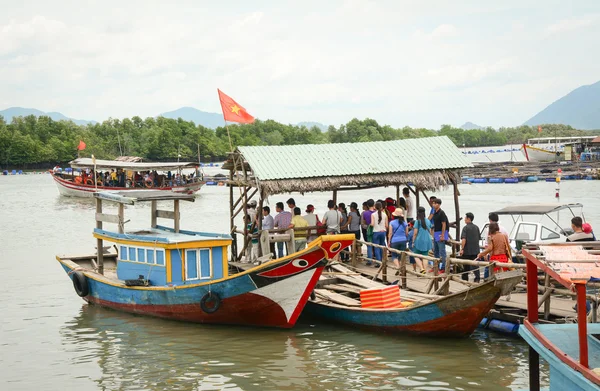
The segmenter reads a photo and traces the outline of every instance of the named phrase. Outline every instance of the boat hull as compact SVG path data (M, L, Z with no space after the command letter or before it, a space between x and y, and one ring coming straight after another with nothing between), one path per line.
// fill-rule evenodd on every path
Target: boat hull
M521 150L525 156L528 161L537 162L543 162L559 160L563 160L563 152L558 151L558 154L553 151L549 151L544 149L535 147L530 145L524 145Z
M505 291L510 290L522 279L514 276L511 281L491 281L458 293L447 296L427 303L415 305L400 309L374 309L342 306L332 303L321 303L312 300L308 302L305 312L309 315L330 321L359 327L375 331L406 333L418 335L451 337L456 336L467 336L471 334Z
M323 240L319 239L305 250L281 259L271 261L241 273L222 279L201 283L170 286L131 287L116 279L110 279L89 269L84 269L74 262L67 259L56 257L72 280L73 273L78 271L84 273L90 292L82 298L89 303L104 307L131 313L192 322L218 324L230 324L287 328L293 327L296 322L319 278L328 259L352 243L353 235L340 235L340 239ZM219 297L220 304L215 312L208 312L202 308L202 299L208 294Z
M196 182L188 184L184 186L179 186L159 188L144 188L134 187L127 188L98 186L82 184L78 184L72 181L64 179L57 175L52 175L60 194L64 196L75 197L89 198L93 197L94 192L101 191L138 191L149 190L154 191L158 190L186 194L192 194L198 192L205 182Z
M578 334L577 324L566 324L542 325L532 324L526 321L524 325L519 328L519 335L549 364L549 391L561 391L565 390L574 391L590 391L599 389L600 381L600 377L589 369L581 366L577 360L573 359L562 349L551 341L552 337L548 338L545 334L549 334L561 340L571 342L573 346L577 346L577 342L576 337ZM588 335L600 333L600 325L596 323L590 323L588 326ZM592 360L590 364L594 364L592 355ZM576 336L568 340L569 337ZM588 341L593 338L588 337ZM589 366L593 369L593 365Z

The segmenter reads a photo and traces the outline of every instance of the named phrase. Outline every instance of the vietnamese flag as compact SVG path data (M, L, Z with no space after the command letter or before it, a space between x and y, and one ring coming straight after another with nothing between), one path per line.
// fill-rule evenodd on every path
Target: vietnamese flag
M79 150L84 150L86 147L86 145L83 140L80 140L79 144L77 148Z
M230 97L218 89L219 98L221 105L223 114L225 121L250 124L254 122L254 117L249 114L244 107L243 107L236 102Z
M539 135L542 131L542 127L540 126L538 126L538 133Z

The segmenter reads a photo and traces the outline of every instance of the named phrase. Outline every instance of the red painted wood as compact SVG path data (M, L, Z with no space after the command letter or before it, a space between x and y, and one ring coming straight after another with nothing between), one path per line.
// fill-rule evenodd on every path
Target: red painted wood
M526 269L527 301L527 318L530 322L534 323L538 323L538 298L537 291L538 293L537 280L537 267L535 263L527 257Z
M568 289L573 289L572 282L564 279L560 274L555 271L543 261L540 260L526 250L522 250L522 254L526 257L527 261L531 261L535 265L560 283ZM537 282L537 275L536 277L536 284Z
M230 324L290 328L296 323L288 321L282 308L275 302L263 296L250 293L246 293L231 298L223 299L220 308L210 315L202 311L199 304L157 305L124 304L107 301L90 296L86 298L89 302L105 307L127 312L183 321L212 324Z
M583 366L578 362L558 348L541 333L529 320L525 319L524 326L542 345L548 349L561 361L573 369L581 373L586 378L595 384L600 386L600 376L588 368Z
M587 326L586 296L586 287L584 283L576 283L577 299L578 327L579 344L580 364L586 368L589 368L588 355Z

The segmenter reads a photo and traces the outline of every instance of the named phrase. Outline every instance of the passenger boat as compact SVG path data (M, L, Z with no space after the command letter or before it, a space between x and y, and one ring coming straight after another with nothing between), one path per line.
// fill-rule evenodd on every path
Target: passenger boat
M69 162L72 169L77 169L99 171L121 170L127 175L123 182L125 186L106 186L103 182L98 182L95 176L86 179L73 171L69 173L54 171L52 176L61 194L66 196L83 197L92 197L95 192L108 190L115 191L135 191L151 189L169 192L192 194L198 191L204 184L203 177L198 168L198 163L190 162L177 162L155 163L134 161L104 160L89 158L79 158ZM135 181L135 173L153 171L162 172L154 181L149 180ZM195 171L190 175L184 178L183 169L191 169ZM169 178L164 172L176 172Z
M56 258L71 279L76 293L88 303L132 313L200 323L231 324L288 328L293 326L304 307L327 261L353 242L354 235L323 236L310 243L306 249L283 258L266 261L242 272L233 273L228 269L227 252L232 240L231 235L180 230L179 201L194 201L194 196L154 190L155 191L98 192L93 195L96 200L96 227L92 234L97 240L98 253L84 256L57 256ZM148 229L125 232L124 205L132 205L139 202L151 202L151 225ZM103 214L103 200L118 203L118 215ZM174 219L174 228L157 225L157 218ZM173 201L173 210L159 210L157 201ZM102 251L105 240L114 244L118 252L108 253ZM117 232L103 229L103 222L117 223Z
M530 345L529 354L530 383L529 390L540 391L539 362L540 356L547 362L550 370L549 379L549 391L577 390L582 391L600 390L600 323L588 323L586 304L586 284L591 281L597 281L600 277L600 256L597 251L589 251L583 246L598 248L598 242L546 244L524 249L527 267L527 316L522 327L519 328L519 335ZM545 324L539 321L537 288L538 270L542 271L564 287L576 293L577 324Z
M573 136L571 137L552 137L532 138L522 145L521 150L527 160L528 161L539 162L560 160L564 160L565 146L581 143L587 143L593 140L597 136Z
M501 272L489 281L447 296L430 295L404 290L400 293L398 285L385 285L362 276L341 265L331 265L333 274L325 273L315 290L315 294L308 303L305 311L309 316L334 322L376 331L407 333L428 336L467 336L472 333L501 296L509 293L523 278L521 271ZM381 291L381 300L376 299Z

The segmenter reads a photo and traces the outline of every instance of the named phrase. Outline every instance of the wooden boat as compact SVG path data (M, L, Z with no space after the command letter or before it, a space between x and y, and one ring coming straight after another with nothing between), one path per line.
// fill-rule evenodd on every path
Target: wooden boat
M95 181L93 177L83 180L82 176L74 173L54 172L52 176L61 194L66 196L83 197L92 197L96 191L123 191L156 190L188 194L192 194L200 190L204 183L202 175L198 170L198 163L190 162L170 162L162 163L136 162L112 160L104 160L88 158L79 158L69 162L72 169L85 169L97 171L123 170L127 173L124 187L112 186L107 186ZM166 179L166 175L162 174L160 181L144 181L136 183L133 178L134 172L144 172L153 170L160 172L174 171L176 172L171 179ZM183 180L182 169L194 169L194 175L189 179Z
M363 308L364 304L358 298L363 290L390 287L361 276L340 265L332 265L332 274L325 272L305 310L307 314L313 317L368 329L431 336L467 336L471 334L500 297L509 293L522 279L521 271L501 273L489 282L483 283L460 292L446 296L430 295L403 290L400 294L403 308Z
M575 390L586 391L600 389L600 324L596 323L587 324L586 285L589 281L600 279L600 255L595 251L586 251L583 246L594 242L576 242L572 243L549 244L523 250L527 264L527 318L519 329L520 336L529 344L530 390L540 391L539 364L539 357L542 356L549 366L550 370L549 380L550 384L549 391ZM559 283L577 294L577 324L544 324L539 320L537 291L538 269L543 271Z
M179 230L179 201L194 201L194 196L160 191L138 191L134 192L105 192L93 193L96 200L96 226L93 235L97 240L97 249L103 249L104 240L113 243L117 253L99 253L86 256L57 256L56 258L72 280L76 293L89 303L132 313L200 323L233 324L289 328L295 324L327 261L354 241L354 235L323 236L309 244L306 249L281 259L269 260L237 274L231 274L228 268L227 251L232 239L230 235ZM125 232L124 206L143 201L151 202L151 225L149 229ZM102 201L118 202L118 215L109 215L102 212ZM172 211L157 209L157 201L173 200L174 207ZM174 219L174 229L157 225L157 218ZM117 223L119 228L117 232L103 229L103 222Z

